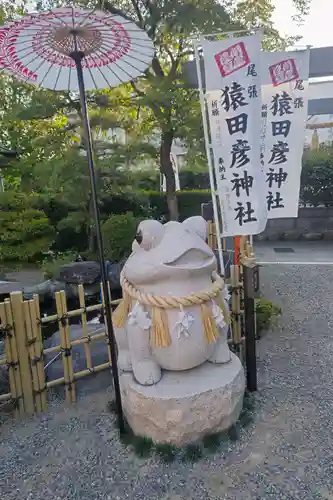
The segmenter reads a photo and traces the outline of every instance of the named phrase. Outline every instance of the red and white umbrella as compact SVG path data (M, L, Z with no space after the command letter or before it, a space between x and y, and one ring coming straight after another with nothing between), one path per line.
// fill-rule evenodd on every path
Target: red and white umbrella
M65 7L35 14L30 14L9 23L0 30L0 69L33 84L57 91L78 91L78 82L75 62L71 56L75 51L83 54L82 66L85 90L94 90L113 87L135 79L145 71L151 62L154 52L153 43L146 33L131 22L116 15L109 15L101 11L87 11L81 8Z
M0 30L0 69L26 82L54 90L79 92L85 133L87 144L87 153L92 193L104 299L106 322L111 350L112 368L118 416L118 423L120 431L124 430L120 388L117 364L117 354L111 315L111 307L106 274L98 205L92 144L85 91L110 88L135 79L147 69L154 55L154 46L147 34L133 23L119 16L107 14L101 11L69 7L35 14L31 14L9 23Z

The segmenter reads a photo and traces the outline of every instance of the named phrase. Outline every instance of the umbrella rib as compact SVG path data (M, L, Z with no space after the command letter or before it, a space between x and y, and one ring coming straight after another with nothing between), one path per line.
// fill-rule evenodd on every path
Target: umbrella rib
M37 15L31 14L29 15L31 19L38 21L38 24L36 24L36 28L30 27L29 26L25 27L24 26L20 29L38 29L40 23L42 22L48 24L46 25L51 25L55 27L59 28L59 23L57 23L53 22L53 20L48 18L47 20L43 18L41 14L35 14ZM62 20L58 18L56 18L60 21L66 26L68 25ZM49 12L53 12L49 9L48 10Z
M57 77L55 83L53 87L54 92L55 91L58 83L61 72L63 68L63 67L60 66L59 69Z
M73 6L71 7L72 13L72 26L74 29L75 25L75 19L74 12L74 8Z
M109 26L104 23L94 24L98 22L96 21L92 21L88 26L88 24L83 27L88 28L99 29L99 31L107 31L109 32L113 27L114 26ZM137 28L131 29L126 28L126 31L131 32L142 32L146 33L146 32L138 27ZM135 26L135 25L133 22L132 24Z
M54 11L50 10L52 9L47 9L48 11L49 12L57 19L66 27L70 27L69 26L62 18L57 16ZM68 16L68 13L66 13L66 16ZM72 8L73 10L73 7Z
M124 54L120 60L124 58L125 57L130 57L136 60L145 64L148 62L146 61L145 61L136 57L132 55ZM146 54L142 54L143 53L137 51L136 49L132 49L132 52L135 52L140 54L140 55L144 55ZM106 44L106 48L112 49L110 48L112 47L108 47ZM148 53L147 56L150 56Z
M97 87L96 82L90 67L87 64L87 69L88 69L92 80L95 86L95 89L98 90L98 85Z
M112 88L112 86L110 84L110 83L105 75L96 62L93 55L91 53L90 56L94 61L98 70L104 79L108 86L108 88ZM114 75L119 81L120 83L124 83L123 82L113 70L111 68L111 71ZM99 50L96 52L101 52L102 55L107 55L105 54Z
M76 28L81 27L86 20L92 13L96 11L95 7L94 9L89 12L80 22L81 23L79 23L75 26Z
M122 68L121 65L120 67L116 61L114 61L113 64L130 78L130 81L133 80L134 76L127 72L127 70ZM136 68L133 66L132 66L135 70L140 72L142 71L140 71ZM108 68L111 68L109 67L111 66L107 65Z
M150 57L152 55L151 53L147 53L141 52L138 50L134 48L129 50L132 52L135 52L141 55L146 55ZM104 41L102 45L104 44L108 50L113 51L114 49L114 47L110 45L108 41ZM137 44L131 44L134 45L140 48L146 49L146 47L141 47L141 45ZM150 52L154 52L153 46L152 49ZM128 54L123 54L126 55Z
M68 80L68 91L70 91L71 73L72 75L72 65L70 65Z
M50 65L47 71L44 75L40 83L38 84L41 86L42 86L44 81L50 72L53 67L54 66Z

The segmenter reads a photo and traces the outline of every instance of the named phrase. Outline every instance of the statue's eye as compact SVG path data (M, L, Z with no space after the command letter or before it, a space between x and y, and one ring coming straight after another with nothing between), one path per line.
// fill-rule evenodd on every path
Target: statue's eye
M143 240L143 236L141 231L138 231L135 238L138 244L141 245L141 244Z

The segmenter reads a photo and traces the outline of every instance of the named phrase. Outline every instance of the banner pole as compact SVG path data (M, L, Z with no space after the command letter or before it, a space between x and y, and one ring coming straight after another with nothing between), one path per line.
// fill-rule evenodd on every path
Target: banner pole
M209 170L209 174L212 198L213 209L214 213L216 233L218 252L220 264L220 271L223 276L225 273L225 269L223 255L220 227L220 222L216 196L215 181L214 183L213 163L211 153L212 148L211 148L207 123L206 106L205 96L203 87L198 46L201 42L194 41L193 43L194 47L197 75L199 87L200 101L202 116L204 135L206 152Z

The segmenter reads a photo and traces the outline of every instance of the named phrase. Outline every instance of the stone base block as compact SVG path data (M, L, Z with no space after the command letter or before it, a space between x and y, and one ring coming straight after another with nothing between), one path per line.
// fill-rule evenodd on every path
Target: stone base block
M122 373L120 379L124 413L129 424L136 435L149 437L158 442L169 443L179 446L198 441L208 434L220 432L229 428L236 422L242 409L245 386L244 370L238 357L232 354L232 358L229 363L222 365L206 363L194 369L182 372L164 372L162 380L156 385L147 387L137 384L131 373Z

